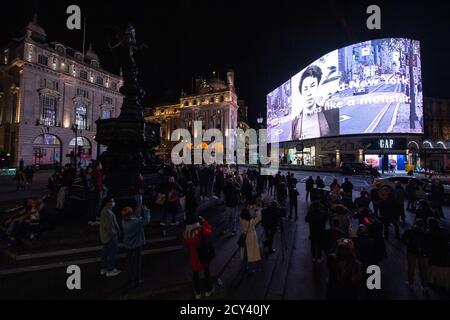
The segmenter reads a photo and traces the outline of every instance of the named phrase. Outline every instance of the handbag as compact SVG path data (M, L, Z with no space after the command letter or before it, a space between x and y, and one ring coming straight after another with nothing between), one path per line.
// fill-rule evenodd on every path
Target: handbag
M155 202L158 205L162 205L164 204L166 200L166 196L163 194L159 193Z

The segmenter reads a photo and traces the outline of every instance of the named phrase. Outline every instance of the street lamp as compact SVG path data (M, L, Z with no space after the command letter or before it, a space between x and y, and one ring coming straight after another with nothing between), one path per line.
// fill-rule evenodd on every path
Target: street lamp
M77 152L78 148L77 144L78 132L78 124L74 123L76 124L73 124L72 129L74 131L75 135L75 140L74 157L74 167L76 171L77 169Z

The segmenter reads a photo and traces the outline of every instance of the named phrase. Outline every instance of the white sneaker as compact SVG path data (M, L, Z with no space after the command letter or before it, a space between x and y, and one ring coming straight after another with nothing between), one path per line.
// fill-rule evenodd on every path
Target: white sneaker
M160 222L160 226L166 226L166 223L162 222Z
M204 199L203 195L202 197L201 195L200 200L203 201Z
M88 225L91 226L92 226L93 222L92 221L88 221Z
M209 200L209 197L204 197L204 200Z
M213 198L214 199L216 199L217 201L218 197L214 195Z
M202 295L200 294L194 293L195 299L198 300L202 298Z
M107 273L107 269L103 268L100 270L100 275L105 275Z
M113 277L119 275L121 272L121 270L115 269L114 270L106 272L106 276L109 277Z
M34 233L31 233L30 236L30 240L33 240L35 237Z

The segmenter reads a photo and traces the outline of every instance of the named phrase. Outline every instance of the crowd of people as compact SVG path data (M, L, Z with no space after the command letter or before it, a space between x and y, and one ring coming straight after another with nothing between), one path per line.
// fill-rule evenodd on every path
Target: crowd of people
M312 263L319 265L326 259L328 272L327 289L327 299L356 299L370 294L364 288L367 266L381 265L387 257L386 243L393 229L396 239L406 247L407 272L406 283L413 290L415 269L417 265L423 290L426 294L430 283L449 289L449 233L439 225L444 216L442 208L443 187L436 180L431 187L430 200L418 199L415 185L413 180L404 188L399 182L392 188L375 183L370 191L363 189L354 200L354 186L347 177L341 184L335 178L328 187L319 175L315 179L311 176L304 180L304 198L307 204L307 212L302 213L298 198L303 195L303 190L298 190L299 182L293 173L269 175L260 175L257 169L238 170L227 166L208 165L198 166L190 165L168 166L163 170L168 182L157 185L150 196L147 192L143 176L139 174L135 188L135 207L115 208L115 201L108 193L100 161L93 161L91 165L78 171L69 164L55 170L48 182L49 193L44 200L29 200L23 210L6 221L7 237L13 240L17 234L23 231L34 237L34 225L42 223L48 215L49 200L53 199L56 212L64 212L70 204L69 198L78 196L86 202L90 226L99 226L100 240L103 246L101 275L112 277L121 273L115 266L119 240L122 239L127 255L127 266L131 287L138 286L143 280L141 255L145 240L144 227L150 223L151 216L146 204L150 201L161 208L162 216L159 222L162 229L183 224L182 242L188 249L188 255L193 277L194 298L199 299L203 296L199 273L203 272L205 279L204 296L209 297L215 290L209 267L216 254L211 236L216 232L207 219L199 215L199 204L203 201L222 199L225 208L221 225L220 235L235 239L242 259L242 269L248 276L258 271L258 262L275 252L274 239L286 222L297 223L300 215L304 215L304 221L308 224ZM414 225L408 230L406 221L409 214L413 217ZM407 229L402 235L399 229Z

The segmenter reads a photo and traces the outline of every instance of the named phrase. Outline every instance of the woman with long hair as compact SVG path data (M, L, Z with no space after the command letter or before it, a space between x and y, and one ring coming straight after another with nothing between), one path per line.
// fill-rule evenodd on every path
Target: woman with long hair
M360 286L363 278L362 277L361 263L357 260L354 246L352 240L346 239L340 239L334 253L330 255L328 261L329 275L327 291L327 299L336 299L340 300L353 299L357 299Z

